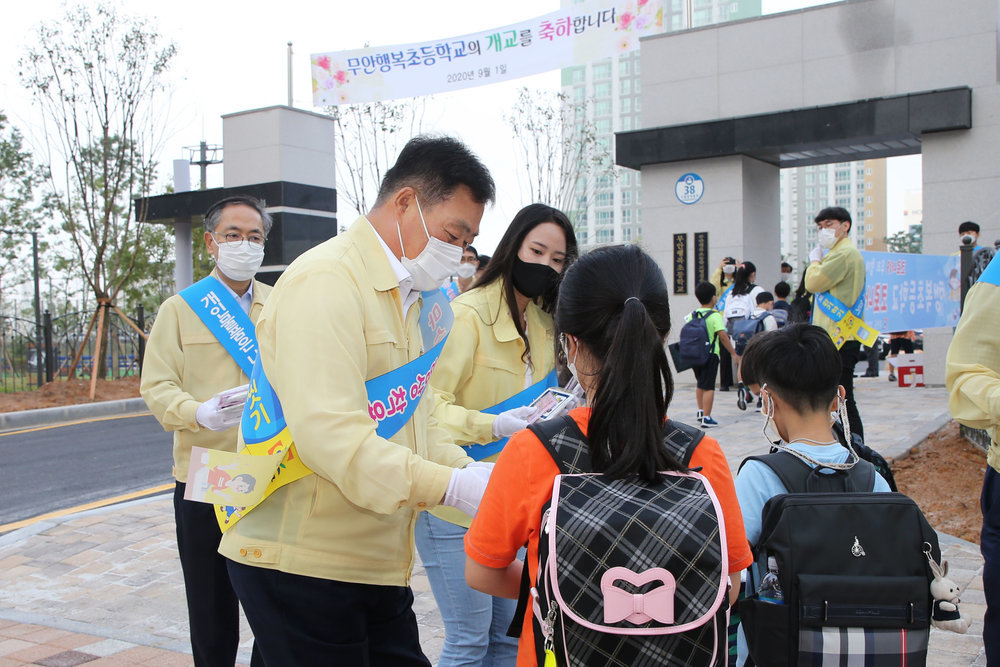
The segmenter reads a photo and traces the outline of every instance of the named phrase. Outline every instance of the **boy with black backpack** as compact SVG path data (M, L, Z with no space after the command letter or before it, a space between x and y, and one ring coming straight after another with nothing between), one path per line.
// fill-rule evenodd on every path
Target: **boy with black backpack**
M831 427L830 412L840 412L842 423L847 424L840 381L841 359L828 334L816 325L792 324L758 338L747 348L742 365L745 383L759 385L763 400L765 438L778 452L745 460L737 476L736 487L748 539L755 552L756 576L748 570L747 598L740 605L743 623L738 642L738 664L779 665L813 664L819 657L838 661L836 653L865 658L865 665L894 664L924 664L930 623L929 557L941 562L936 536L912 500L894 492L872 465L844 446Z
M735 350L738 355L743 355L747 345L756 335L777 329L779 324L772 314L774 298L770 292L762 291L755 297L756 307L749 318L735 322L733 329L733 342ZM737 372L739 379L737 398L737 407L743 411L753 401L753 395L743 378L740 370L742 363L738 360ZM758 398L757 404L758 412L761 405L760 398Z
M710 282L702 281L695 286L695 294L701 306L686 317L680 334L679 361L693 369L697 382L696 397L698 410L696 418L699 425L703 428L717 427L718 423L711 415L714 399L715 381L720 361L720 344L725 347L734 358L738 358L726 329L722 314L715 308L718 298L715 287Z

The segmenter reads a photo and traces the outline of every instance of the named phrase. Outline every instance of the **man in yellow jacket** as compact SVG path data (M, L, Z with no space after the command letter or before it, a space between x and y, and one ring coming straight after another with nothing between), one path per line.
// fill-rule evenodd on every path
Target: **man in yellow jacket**
M235 662L239 639L238 603L226 570L226 559L217 553L221 534L212 506L184 499L191 447L236 452L238 433L236 428L243 403L239 386L247 383L248 374L186 299L190 294L190 288L166 300L160 307L145 352L140 391L149 408L165 430L174 431L174 504L178 549L184 576L194 663L199 666L231 666ZM258 318L271 287L253 279L263 259L264 240L273 223L262 202L250 196L236 196L215 203L206 214L204 241L217 266L205 283L234 300L234 306L249 318L247 335ZM255 650L253 663L258 664L259 658Z
M983 522L981 537L981 551L984 558L983 583L987 606L984 622L983 637L988 665L1000 665L1000 341L996 338L1000 326L1000 260L994 258L967 295L962 315L947 354L946 383L950 393L949 411L956 420L969 427L988 430L990 438L985 476L981 499Z
M422 397L408 422L388 438L378 435L366 384L424 356L421 333L422 291L435 290L458 268L462 248L476 237L485 205L495 199L495 185L485 166L462 143L450 138L417 137L409 141L385 176L373 209L340 235L304 253L291 264L279 280L257 324L261 369L280 401L297 456L312 473L276 489L225 532L219 551L229 559L229 573L267 665L430 665L421 651L409 584L414 557L413 528L418 512L443 503L474 513L489 477L490 465L475 464L432 418L433 395Z
M814 295L812 314L812 323L825 329L831 336L840 353L842 364L840 383L845 389L845 401L851 432L863 436L863 424L856 404L853 385L854 369L860 358L860 342L851 335L842 319L833 319L824 307L824 299L831 297L846 311L854 310L863 314L864 302L865 270L864 261L850 237L853 222L850 213L842 207L829 207L820 211L814 220L819 230L819 242L809 255L810 264L805 273L805 288Z

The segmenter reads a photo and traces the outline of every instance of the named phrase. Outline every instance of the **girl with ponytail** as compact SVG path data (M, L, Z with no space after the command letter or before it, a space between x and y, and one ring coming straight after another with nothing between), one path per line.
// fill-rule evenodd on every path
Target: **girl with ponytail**
M667 287L662 273L651 257L634 245L599 248L583 256L565 273L556 309L556 320L569 368L586 392L588 404L569 413L587 438L592 470L616 478L634 477L655 482L656 472L683 469L662 444L667 411L674 390L663 344L671 326ZM517 598L523 563L515 558L519 548L527 543L527 566L532 587L537 582L538 540L543 508L551 498L553 480L560 470L534 433L525 429L511 438L498 459L477 514L466 537L466 580L474 588L500 597ZM723 507L734 601L739 589L739 572L752 562L728 464L717 441L705 435L695 449L689 465L708 477ZM530 611L522 627L517 665L536 664Z

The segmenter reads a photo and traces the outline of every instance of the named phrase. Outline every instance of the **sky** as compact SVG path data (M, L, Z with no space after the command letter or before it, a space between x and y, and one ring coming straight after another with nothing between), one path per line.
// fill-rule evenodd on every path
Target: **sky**
M116 4L123 12L148 17L153 27L179 47L170 75L173 84L167 140L159 156L164 184L170 180L171 161L189 156L185 148L204 140L211 144L222 144L222 114L287 103L287 42L293 42L293 102L296 107L313 110L308 56L313 53L423 41L455 36L510 24L559 9L559 0L507 0L495 3L470 3L466 0L383 0L376 5L357 2L318 3L313 0L283 0L278 4L256 0L233 2L182 0L153 3L135 0L118 0ZM497 180L498 203L484 214L478 248L491 252L510 219L525 202L515 177L514 155L502 114L508 113L520 88L557 90L561 82L558 70L518 80L434 96L427 104L424 129L459 136L482 158ZM0 110L23 132L38 155L42 152L38 112L17 77L17 59L23 55L38 24L62 15L62 0L34 0L5 6L0 38ZM902 190L920 187L919 155L891 160L889 168L889 204L896 216L890 214L890 232L902 227ZM826 0L763 0L764 14L820 4ZM351 224L354 215L341 197L338 215L341 224ZM222 185L222 166L209 167L209 187ZM197 169L192 169L191 181L197 183Z

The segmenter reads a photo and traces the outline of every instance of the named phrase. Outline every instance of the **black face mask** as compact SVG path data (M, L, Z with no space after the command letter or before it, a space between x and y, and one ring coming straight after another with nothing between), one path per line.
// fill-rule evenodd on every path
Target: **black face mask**
M515 256L512 274L512 281L516 290L530 299L536 299L558 283L560 275L549 265L526 262Z

